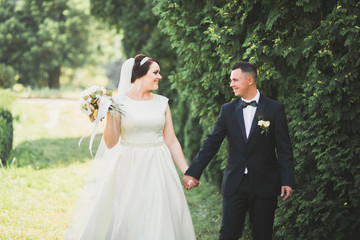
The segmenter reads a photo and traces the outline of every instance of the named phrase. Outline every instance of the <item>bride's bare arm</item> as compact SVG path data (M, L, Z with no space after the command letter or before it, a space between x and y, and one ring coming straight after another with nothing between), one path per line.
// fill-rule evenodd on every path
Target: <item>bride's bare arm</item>
M110 148L114 147L117 143L119 139L120 135L121 123L121 115L118 113L116 111L113 117L108 111L107 116L107 120L104 132L104 140L107 147Z
M175 134L171 115L170 107L168 105L167 110L165 116L165 125L163 133L164 140L170 151L173 159L176 164L182 173L184 174L187 169L188 169L188 165L187 163L180 144Z

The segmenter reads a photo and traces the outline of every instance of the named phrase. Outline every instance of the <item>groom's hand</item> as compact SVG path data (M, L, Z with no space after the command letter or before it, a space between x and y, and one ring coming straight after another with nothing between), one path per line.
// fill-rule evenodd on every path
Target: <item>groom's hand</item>
M183 186L184 184L185 189L189 190L193 188L198 186L200 183L200 181L193 177L188 175L184 175L183 179L182 180Z
M290 197L291 197L293 189L292 191L292 188L289 186L282 186L281 189L281 196L283 199L284 200L285 200Z

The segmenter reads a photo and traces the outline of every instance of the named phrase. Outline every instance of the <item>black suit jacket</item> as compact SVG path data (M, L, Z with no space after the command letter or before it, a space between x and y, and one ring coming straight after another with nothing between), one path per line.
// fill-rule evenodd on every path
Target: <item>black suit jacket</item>
M239 98L222 106L220 114L211 132L206 138L198 154L185 174L199 179L203 171L217 152L225 136L228 138L229 146L229 153L223 178L221 192L225 197L234 193L244 175L245 166L248 168L248 174L253 191L260 197L270 197L278 195L281 190L281 186L289 186L293 187L294 181L294 171L293 154L285 115L284 106L280 103L261 95L248 138L246 136L243 113ZM257 125L260 119L271 122L267 133L261 133L261 128Z

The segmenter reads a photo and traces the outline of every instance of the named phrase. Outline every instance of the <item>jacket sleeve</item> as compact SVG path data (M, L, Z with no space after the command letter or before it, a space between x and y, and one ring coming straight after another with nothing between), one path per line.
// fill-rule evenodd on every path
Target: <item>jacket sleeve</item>
M278 156L279 168L281 179L281 186L289 186L293 187L294 183L294 167L293 152L286 119L284 108L285 107L281 104L278 110L276 115L275 128L275 139L277 155Z
M223 140L226 135L225 121L224 112L224 106L222 106L220 113L216 122L210 134L208 134L201 147L199 151L189 168L185 173L185 175L189 175L197 179L200 179L202 173L217 152L220 147Z

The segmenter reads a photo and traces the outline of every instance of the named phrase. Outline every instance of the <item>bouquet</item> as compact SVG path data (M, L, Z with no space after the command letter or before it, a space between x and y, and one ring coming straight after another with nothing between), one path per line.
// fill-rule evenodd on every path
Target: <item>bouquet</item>
M101 120L106 116L107 112L109 112L113 115L115 110L121 114L125 114L124 113L118 104L113 100L111 91L108 91L104 88L100 86L91 86L82 92L80 96L80 107L82 111L89 116L90 121L95 123L90 139L89 145L89 149L91 156L93 156L92 151L92 146L96 133L99 122ZM78 145L80 145L84 137L83 135L79 141Z
M109 111L113 115L115 111L123 115L123 112L118 104L113 100L111 91L107 90L103 87L99 86L91 86L82 92L80 96L80 105L81 111L88 115L91 122L94 122L97 118L100 110L100 106L103 104L104 107L107 108L102 110L104 116L101 116L100 120L104 119L106 113Z

